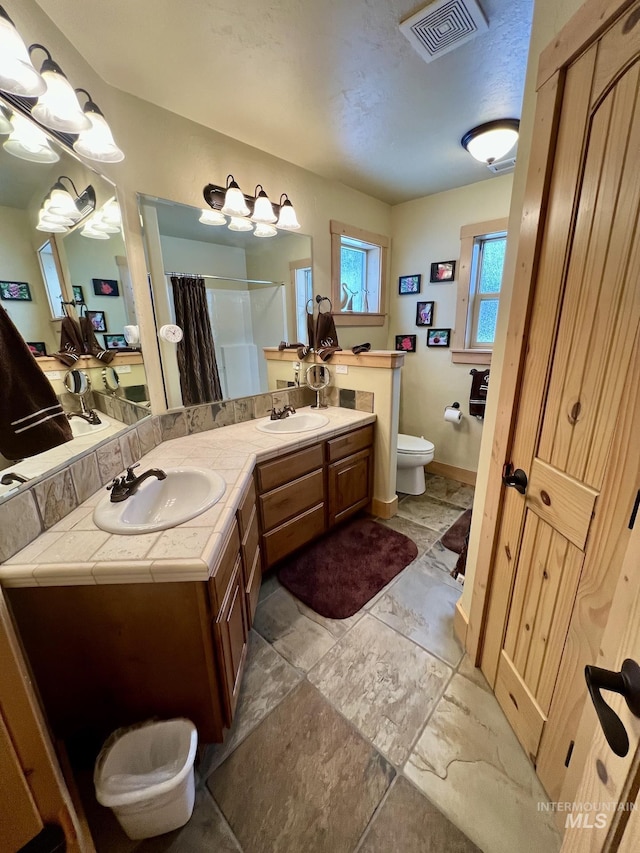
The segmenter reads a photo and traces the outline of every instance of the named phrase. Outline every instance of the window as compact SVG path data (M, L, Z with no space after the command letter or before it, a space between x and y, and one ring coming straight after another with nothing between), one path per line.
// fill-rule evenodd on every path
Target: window
M496 329L507 238L507 219L501 219L465 226L461 230L461 252L455 332L453 338L452 359L454 363L490 364Z
M384 324L388 238L352 227L332 220L330 224L332 244L332 291L331 296L334 318L337 325L380 325Z
M47 240L37 251L50 308L51 315L53 319L60 319L66 315L63 304L64 297L59 270L59 264L53 243Z
M313 298L312 275L311 259L295 261L289 262L293 285L295 315L295 336L293 340L304 343L307 339L307 302Z

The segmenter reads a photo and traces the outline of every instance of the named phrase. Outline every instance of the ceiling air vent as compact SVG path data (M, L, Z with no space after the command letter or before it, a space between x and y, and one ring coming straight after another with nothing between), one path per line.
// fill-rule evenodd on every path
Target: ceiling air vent
M400 24L401 31L424 60L429 62L451 51L474 38L480 33L488 30L488 23L481 8L475 0L437 0Z

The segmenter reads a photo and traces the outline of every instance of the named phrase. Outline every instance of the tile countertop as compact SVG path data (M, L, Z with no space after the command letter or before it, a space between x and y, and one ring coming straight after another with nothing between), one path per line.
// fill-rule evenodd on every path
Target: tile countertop
M100 530L93 522L93 510L106 492L103 487L76 509L0 566L0 585L5 587L59 586L207 580L213 573L235 516L241 495L252 476L255 463L281 455L375 421L375 415L343 408L331 407L321 412L329 417L329 423L323 428L302 433L275 435L258 431L256 420L166 441L140 459L140 468L190 465L214 469L227 481L227 488L221 500L208 511L176 527L142 535L116 535Z

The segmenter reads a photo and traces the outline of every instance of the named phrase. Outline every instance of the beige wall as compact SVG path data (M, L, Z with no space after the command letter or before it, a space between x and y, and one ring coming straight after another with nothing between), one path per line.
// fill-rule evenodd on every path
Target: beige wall
M498 393L503 364L502 357L508 324L508 314L516 262L517 241L512 238L518 233L523 211L524 192L531 146L536 99L536 83L539 55L582 4L581 0L535 0L530 49L520 129L520 135L510 214L509 232L513 236L508 242L500 312L484 429L480 451L480 459L476 484L476 493L466 569L466 579L460 606L465 613L469 612L472 593L481 522L484 509L484 495L487 485L491 448L497 413Z
M424 437L433 442L437 461L472 471L477 470L483 422L468 415L471 365L452 364L450 350L426 347L427 329L415 326L416 302L425 300L434 301L434 328L455 328L457 283L430 284L430 263L460 258L460 226L509 215L513 175L506 175L395 206L392 210L392 240L390 322L387 349L394 349L395 334L417 334L417 350L415 354L407 354L402 374L400 410L400 431ZM398 295L398 276L422 274L421 295ZM443 409L455 401L460 402L464 418L459 426L444 422Z

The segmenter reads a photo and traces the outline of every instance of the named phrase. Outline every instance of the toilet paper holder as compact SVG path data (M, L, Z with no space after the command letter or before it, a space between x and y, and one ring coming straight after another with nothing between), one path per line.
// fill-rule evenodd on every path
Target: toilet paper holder
M451 406L445 408L449 408L460 409L460 403L458 402L453 402L451 405Z

